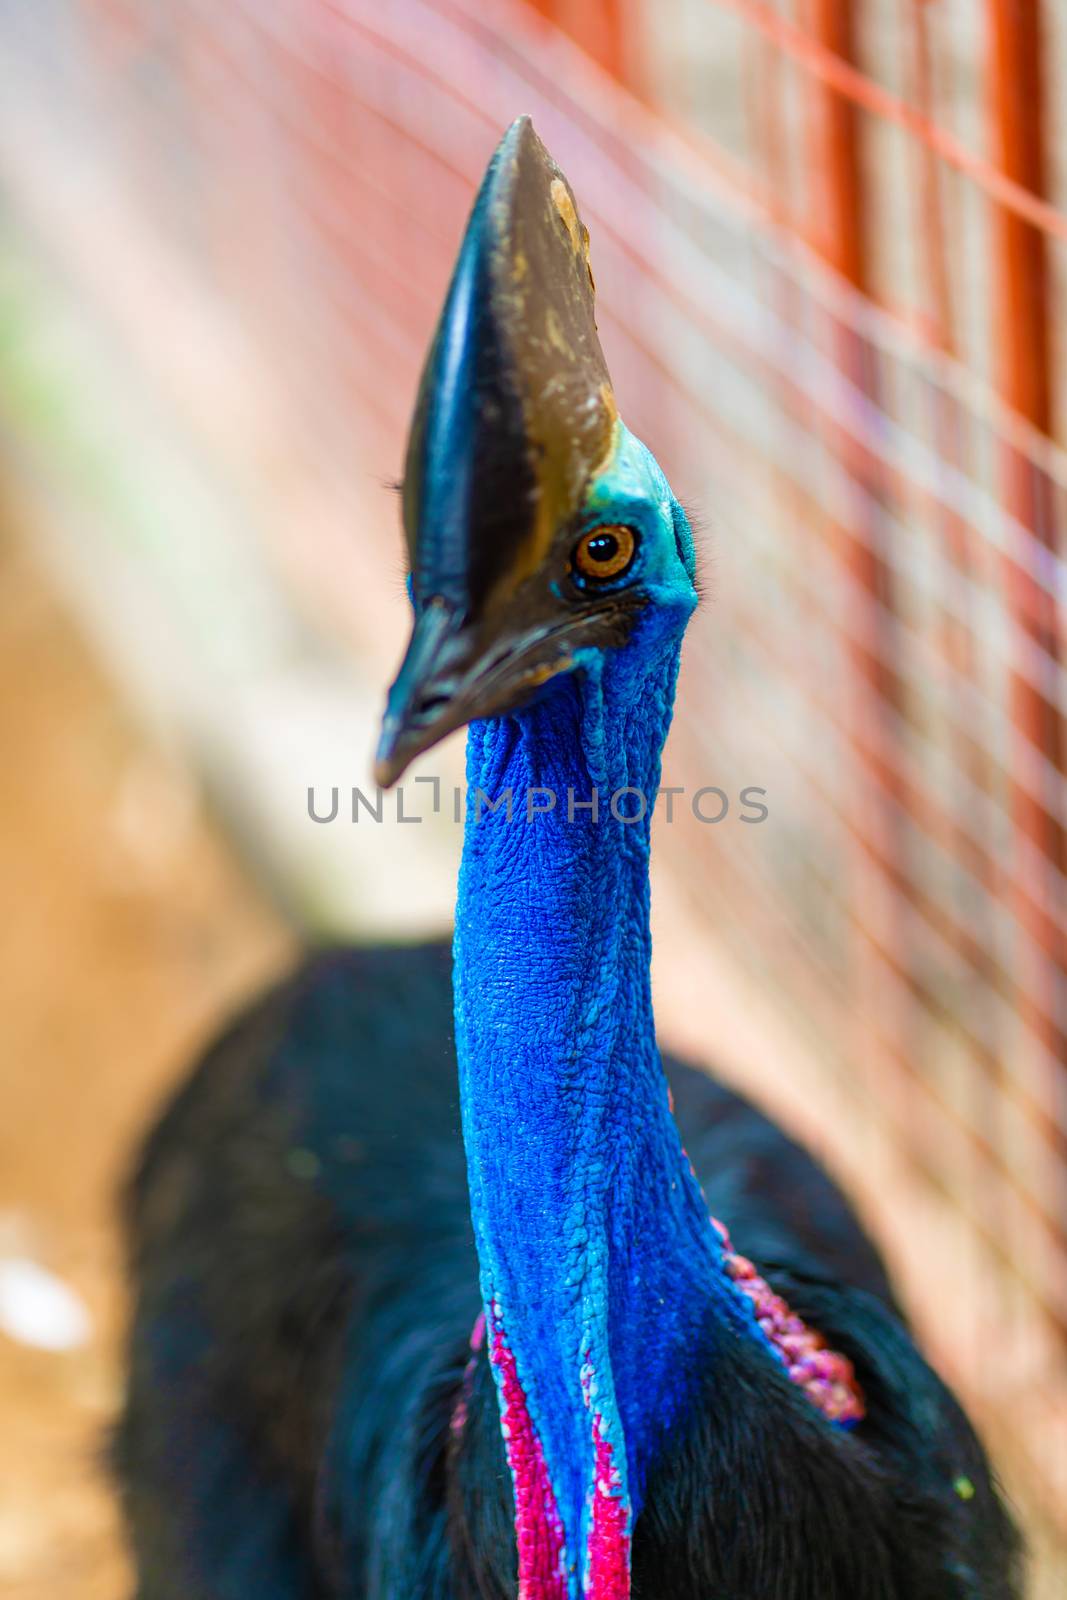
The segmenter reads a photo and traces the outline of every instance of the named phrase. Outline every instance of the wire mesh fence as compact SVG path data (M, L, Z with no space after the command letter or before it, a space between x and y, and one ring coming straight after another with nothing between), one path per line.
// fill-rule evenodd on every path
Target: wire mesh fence
M1067 1540L1067 865L1065 846L1063 601L1067 481L1057 360L1064 300L1067 29L1054 6L958 0L808 0L803 6L724 0L576 7L505 0L290 0L133 4L131 0L1 0L0 114L9 215L46 262L180 411L179 427L223 479L236 481L234 429L247 397L191 393L183 378L183 296L191 283L222 337L254 348L299 457L319 482L343 487L398 473L416 378L475 182L502 127L526 110L571 176L592 234L602 333L623 411L705 525L705 603L691 635L667 780L706 799L680 802L659 846L704 931L821 1062L811 1112L906 1258L917 1314L939 1361L994 1430L1012 1484L1061 1543ZM333 548L312 532L282 552L326 609L339 605ZM710 820L745 789L764 790L766 825L722 827ZM395 533L382 514L350 566L354 576L394 558Z

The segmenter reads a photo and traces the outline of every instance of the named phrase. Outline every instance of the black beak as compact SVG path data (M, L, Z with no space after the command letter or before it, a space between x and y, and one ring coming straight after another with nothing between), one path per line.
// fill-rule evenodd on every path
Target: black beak
M550 580L592 479L610 460L617 421L612 389L596 329L587 236L570 186L537 137L527 117L512 124L491 160L467 227L451 285L422 378L408 445L402 505L417 615L406 657L389 695L375 767L379 784L394 783L414 756L474 718L500 714L526 699L539 684L570 667L597 618L565 611Z
M403 664L389 694L375 761L375 781L384 788L395 783L413 759L465 724L478 718L495 716L518 707L550 679L574 667L576 653L584 643L600 642L603 613L576 617L554 624L533 625L525 632L509 632L494 650L484 648L460 625L443 601L433 601L419 614Z

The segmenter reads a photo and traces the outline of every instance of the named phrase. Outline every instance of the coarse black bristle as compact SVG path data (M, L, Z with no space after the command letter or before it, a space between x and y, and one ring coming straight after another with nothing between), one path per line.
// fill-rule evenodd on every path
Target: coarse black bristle
M714 564L714 552L712 548L711 521L697 504L687 497L681 504L693 538L695 561L695 571L693 582L699 605L703 605L708 598L709 588L707 581L707 572Z

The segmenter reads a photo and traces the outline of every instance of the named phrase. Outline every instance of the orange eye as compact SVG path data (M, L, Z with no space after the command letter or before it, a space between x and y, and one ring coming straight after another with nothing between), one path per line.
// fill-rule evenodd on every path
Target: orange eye
M614 578L625 572L632 562L636 548L636 536L632 529L624 525L599 526L582 537L573 552L573 563L576 570L584 578L598 580Z

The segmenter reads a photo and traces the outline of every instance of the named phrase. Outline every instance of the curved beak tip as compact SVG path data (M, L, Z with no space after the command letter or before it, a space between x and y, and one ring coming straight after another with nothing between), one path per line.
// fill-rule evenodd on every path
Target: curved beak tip
M380 789L388 789L396 783L408 765L410 757L402 754L398 748L400 740L400 730L390 726L388 720L383 727L373 765L373 775L375 783Z

